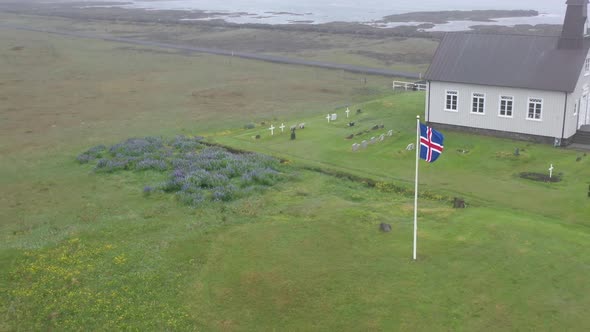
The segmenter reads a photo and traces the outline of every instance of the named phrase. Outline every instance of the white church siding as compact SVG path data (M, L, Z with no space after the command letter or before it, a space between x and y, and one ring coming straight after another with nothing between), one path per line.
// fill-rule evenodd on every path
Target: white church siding
M566 93L560 92L490 86L432 81L429 85L429 94L427 98L427 112L426 116L428 122L484 129L518 133L556 138L560 138L562 134L564 109L566 101ZM532 120L527 118L529 106L529 98L535 98L542 99L542 112L540 120ZM513 96L513 112L512 117L504 117L499 115L500 96ZM485 95L484 114L472 114L472 99L474 93L480 93ZM445 110L446 94L449 90L458 92L457 112Z
M586 112L590 112L590 71L586 72L585 68L580 68L580 74L574 91L568 95L568 101L566 119L565 123L564 138L568 138L574 135L579 127L580 121L580 117L586 116ZM590 53L588 53L586 58L590 57ZM581 119L583 124L585 119ZM583 98L585 94L587 98Z

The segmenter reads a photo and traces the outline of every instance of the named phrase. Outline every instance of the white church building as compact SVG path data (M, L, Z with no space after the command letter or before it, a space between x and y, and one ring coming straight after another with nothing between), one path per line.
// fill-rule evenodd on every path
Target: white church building
M439 128L449 128L499 136L538 141L559 145L569 145L575 138L577 133L588 130L590 123L590 59L589 54L590 40L587 36L587 0L567 0L567 9L561 36L542 36L468 33L447 33L439 45L430 67L425 75L427 86L425 118L427 122Z

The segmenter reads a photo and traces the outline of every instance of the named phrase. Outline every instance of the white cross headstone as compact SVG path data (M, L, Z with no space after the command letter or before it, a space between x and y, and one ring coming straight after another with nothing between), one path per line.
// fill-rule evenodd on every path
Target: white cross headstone
M552 174L554 169L553 164L551 164L549 169L550 175L550 179L552 178Z
M281 129L281 133L285 132L284 131L285 126L283 122L279 128Z
M328 123L330 123L331 117L329 113L326 118L328 121Z
M346 112L346 117L349 118L349 115L350 111L348 107L347 108L345 112Z
M271 131L271 135L274 136L274 131L275 127L271 124L271 127L269 128L267 128Z

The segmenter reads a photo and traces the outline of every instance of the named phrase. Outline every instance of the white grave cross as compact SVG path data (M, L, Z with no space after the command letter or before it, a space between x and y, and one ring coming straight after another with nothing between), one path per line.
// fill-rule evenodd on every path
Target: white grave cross
M274 136L274 131L275 127L271 124L271 127L269 128L267 128L271 131L271 135Z
M554 169L553 164L551 164L549 169L550 175L549 173L550 179L552 178L552 174Z
M281 133L285 132L284 131L285 126L283 122L279 128L281 129Z
M346 111L345 111L347 119L348 117L349 119L349 115L350 111L348 107L347 107Z
M328 114L326 118L328 120L328 124L330 122L331 118L330 114Z

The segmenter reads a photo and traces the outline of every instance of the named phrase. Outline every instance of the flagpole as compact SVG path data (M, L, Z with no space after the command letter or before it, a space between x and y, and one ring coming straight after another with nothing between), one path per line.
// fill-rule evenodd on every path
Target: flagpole
M417 134L415 150L416 150L416 160L415 183L415 191L414 214L414 223L413 244L413 260L417 260L417 220L418 198L418 176L419 164L420 142L420 117L418 114L417 119Z

